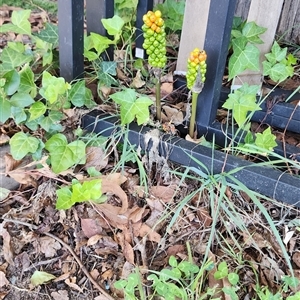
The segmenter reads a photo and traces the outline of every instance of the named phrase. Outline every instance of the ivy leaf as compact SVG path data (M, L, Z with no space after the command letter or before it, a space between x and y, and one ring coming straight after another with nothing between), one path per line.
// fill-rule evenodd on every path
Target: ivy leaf
M98 202L102 195L102 183L101 179L90 180L86 181L82 184L76 181L72 183L72 187L65 187L58 190L57 191L58 198L56 204L56 209L68 209L74 205L75 203L79 203L85 201L93 200ZM105 201L105 198L102 199Z
M19 107L12 107L11 109L11 113L13 118L16 123L16 124L20 124L22 122L26 121L27 117L27 116L23 108Z
M5 198L7 198L11 191L2 187L0 187L0 199L1 203Z
M46 112L47 108L42 102L35 102L29 109L30 117L29 121L32 121L38 118L44 114Z
M96 33L91 32L90 36L91 42L92 40L93 47L97 52L97 59L101 53L102 54L106 49L107 49L110 44L113 44L113 41L108 38L104 36L102 36Z
M70 86L68 83L66 83L64 78L52 76L49 72L45 71L43 72L42 81L42 88L40 89L40 93L45 99L49 101L50 105L57 101L59 95L62 95L66 93Z
M28 93L24 93L18 92L14 94L10 99L11 104L14 106L23 108L32 104L36 102L34 100Z
M116 73L117 68L117 64L114 60L113 62L109 61L102 61L100 64L100 66L102 70L102 72L109 74L113 76L117 75L117 71Z
M94 33L92 33L88 36L84 36L84 57L88 59L90 61L92 61L98 58L99 55L93 51L90 51L94 46L93 40L91 35Z
M238 89L233 93L228 96L229 97L223 105L224 108L231 109L233 113L233 116L239 127L242 127L247 117L247 113L250 111L253 112L261 109L257 103L256 102L256 93L259 88L259 86L255 85L249 86L248 84L244 84L241 88Z
M121 124L128 124L132 122L136 117L138 125L145 123L149 120L149 111L148 107L153 103L151 99L147 97L143 97L137 98L137 95L134 89L125 89L124 91L118 92L110 96L116 103L120 105L121 120Z
M11 138L10 143L11 149L11 153L14 159L19 160L20 160L25 157L28 153L34 153L37 151L39 144L39 140L36 138L28 135L22 132L18 132Z
M38 37L38 38L53 45L53 48L57 47L58 43L58 38L59 40L58 33L58 26L51 23L46 23L45 26L46 27L37 34L34 35Z
M49 151L52 168L55 173L59 173L66 170L72 166L76 164L81 164L85 162L86 156L85 150L86 146L84 142L80 141L80 140L72 142L69 145L65 135L59 133L54 135L47 141L45 145L45 149Z
M171 29L171 31L177 31L182 29L185 5L185 1L181 1L166 0L163 4L159 4L154 8L162 11L163 16L167 16L167 18L165 18L165 26Z
M55 276L49 273L42 271L37 271L37 269L31 277L31 283L35 286L40 285L46 283L51 280L56 278Z
M278 146L277 145L276 141L276 137L273 133L272 135L271 128L269 127L261 133L258 133L256 134L255 145L261 148L266 149L270 151L273 151L274 147Z
M288 66L282 63L278 63L273 66L272 66L267 62L263 62L264 72L264 76L269 76L273 81L277 82L281 82L288 78L288 77L292 76L294 72L294 68L292 66Z
M9 49L12 49L20 53L24 53L25 51L25 45L23 43L19 42L8 42L7 45Z
M115 76L116 74L116 70L117 66L116 62L101 62L100 67L101 67L98 73L99 85L104 86L102 85L109 87L114 84L115 85L117 85L118 84L115 78L111 76Z
M34 81L34 74L32 70L27 63L19 73L20 75L20 84L18 90L20 92L24 93L28 93L32 96L31 97L35 98L37 94L37 89L36 85Z
M69 187L63 187L65 188L58 189L56 192L57 194L56 209L69 209L74 204L72 200L71 201L72 193Z
M119 35L125 23L123 19L117 15L116 14L113 18L103 19L101 21L105 29L107 30L108 34L113 36L115 35Z
M62 127L60 126L62 125L58 124L62 119L64 115L60 112L58 111L51 110L47 116L41 121L40 125L44 130L48 132L52 130L55 131L56 131Z
M251 44L249 44L244 47L244 42L239 39L235 39L234 41L233 39L233 53L229 60L229 79L231 79L242 72L247 69L259 71L259 53L260 55L259 49L255 46Z
M138 2L138 0L115 0L115 4L116 4L118 9L119 9L130 8L128 9L134 8L134 10L137 6Z
M91 90L87 88L85 88L85 93L84 104L87 108L91 108L95 106L96 104L93 100L93 96Z
M79 183L77 183L72 186L72 195L71 199L73 203L86 201L91 200L97 200L101 197L102 193L102 188L101 179L93 179L95 180L85 181L82 185Z
M262 44L263 42L259 37L259 35L263 34L268 29L257 25L256 23L252 21L253 22L247 22L244 26L242 30L243 37L244 36L245 36L249 42L256 44Z
M11 108L12 106L9 100L8 100L4 97L3 96L1 92L0 94L0 105L1 109L0 110L0 122L5 123L11 116Z
M28 20L30 16L31 11L29 10L14 10L12 13L11 19L11 23L0 26L0 32L12 32L20 34L26 34L30 36L31 36L31 25L29 21Z
M5 92L8 96L12 95L18 90L20 83L20 76L18 72L14 70L11 70L3 75L3 78L5 78L5 83L3 87Z
M10 49L7 47L5 48L4 48L1 54L0 60L2 61L1 69L1 73L5 73L6 70L9 71L25 64L31 61L33 57L30 55L26 55L18 52L12 49Z
M275 41L271 49L271 53L268 53L264 55L271 64L276 64L276 62L279 62L286 58L287 52L287 48L285 48L281 49L281 48L277 42Z
M69 99L74 106L79 107L83 106L85 103L85 95L86 91L85 82L84 80L81 80L72 85L70 90L69 93Z

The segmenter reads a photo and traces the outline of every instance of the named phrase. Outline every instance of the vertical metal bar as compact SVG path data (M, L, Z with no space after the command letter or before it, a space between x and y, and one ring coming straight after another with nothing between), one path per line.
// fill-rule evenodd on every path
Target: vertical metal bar
M88 35L92 32L97 33L103 36L107 36L107 33L105 29L102 24L101 19L106 18L112 18L114 15L114 0L86 0L86 13L87 31ZM111 60L113 59L113 47L111 46L106 51L106 55L102 58L106 59Z
M106 35L106 31L101 22L101 19L105 18L109 18L113 17L114 13L114 1L112 0L86 0L86 12L87 32L88 34L92 32L97 33L104 36Z
M136 29L136 41L135 56L139 58L145 58L146 56L145 52L142 46L144 39L142 30L143 22L142 18L144 14L148 13L146 12L153 9L153 0L141 0L139 1L138 2L137 10Z
M64 77L66 81L70 81L75 78L79 78L83 76L84 67L83 50L83 31L84 9L84 0L58 0L58 19L59 27L58 25L59 39L59 56L60 72L60 76Z
M221 91L222 83L228 50L229 43L235 8L236 4L236 0L211 0L206 34L204 48L207 54L207 69L206 80L203 91L200 94L198 99L196 120L198 133L205 134L208 128L215 120Z

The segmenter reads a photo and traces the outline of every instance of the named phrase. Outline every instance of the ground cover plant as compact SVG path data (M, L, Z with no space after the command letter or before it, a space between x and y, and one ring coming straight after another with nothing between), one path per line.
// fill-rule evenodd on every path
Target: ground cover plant
M12 191L0 187L1 224L0 229L0 295L6 299L159 299L299 299L300 261L300 211L253 192L234 178L234 171L215 175L196 160L201 169L178 166L159 156L157 140L161 131L176 134L176 125L185 122L182 111L188 112L185 92L172 91L173 86L171 74L173 59L149 65L161 68L159 76L146 62L134 59L130 51L134 30L130 19L123 19L121 14L102 21L109 34L109 38L92 33L85 41L86 73L84 79L67 82L59 76L57 68L57 27L50 23L33 33L29 9L12 12L11 19L0 28L9 37L1 52L0 106L1 144L10 143L10 152L5 155L6 170L2 171L22 185ZM227 151L252 157L260 155L271 156L275 140L270 128L253 135L247 113L259 109L254 100L258 88L245 85L229 97L223 107L232 111L233 121L243 130L248 131L246 142L228 147ZM229 61L229 76L233 77L243 70L234 68L248 54L252 55L262 29L253 24L238 24L232 40L233 54ZM81 115L95 108L118 115L120 120L110 138L84 132L80 125ZM266 75L280 81L276 68L280 69L280 75L291 76L297 61L275 42L266 62ZM150 136L145 135L145 144L153 138L153 144L147 154L131 144L126 136L130 122L154 126ZM164 19L166 33L161 56L175 56L174 32L180 29L179 23L173 23L172 14ZM161 13L153 11L159 23L164 12L182 9L182 3L173 4L170 0L159 6ZM295 175L299 174L299 162L275 155L277 161L289 164ZM116 48L114 61L103 61L100 56L111 44ZM205 59L199 59L200 67L192 70L201 75L201 82L205 82ZM117 1L119 11L135 8L133 1ZM161 116L157 116L155 109L158 82L160 91ZM265 160L261 164L273 166L275 160ZM237 46L242 44L244 48L241 53L235 51ZM155 34L146 30L146 39ZM196 56L205 52L195 50ZM18 36L27 37L20 42ZM217 146L206 142L211 147Z

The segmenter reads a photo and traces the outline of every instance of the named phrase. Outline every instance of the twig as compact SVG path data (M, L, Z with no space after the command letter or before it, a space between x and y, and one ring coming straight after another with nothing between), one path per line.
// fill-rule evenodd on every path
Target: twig
M71 247L59 238L52 234L50 233L44 232L41 234L43 234L54 239L67 249L72 255L78 264L81 269L93 285L109 300L114 300L114 298L109 295L93 278L88 271L79 258ZM38 231L38 226L25 222L12 219L4 218L2 219L6 222L11 222L17 224L26 226L30 228Z

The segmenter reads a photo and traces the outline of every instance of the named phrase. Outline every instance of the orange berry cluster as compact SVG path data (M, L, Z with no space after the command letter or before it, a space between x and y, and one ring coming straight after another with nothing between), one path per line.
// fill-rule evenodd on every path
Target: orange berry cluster
M144 39L143 47L146 51L147 55L149 56L148 60L150 65L154 67L163 68L166 64L167 60L166 53L166 35L165 30L164 21L162 17L161 11L158 10L154 12L149 10L143 17L143 21L144 23L142 27Z
M190 54L190 56L188 60L188 68L186 77L187 79L187 87L191 90L195 82L197 75L198 71L200 71L201 79L204 84L206 78L205 76L207 68L206 60L207 56L205 51L197 48L195 48Z

